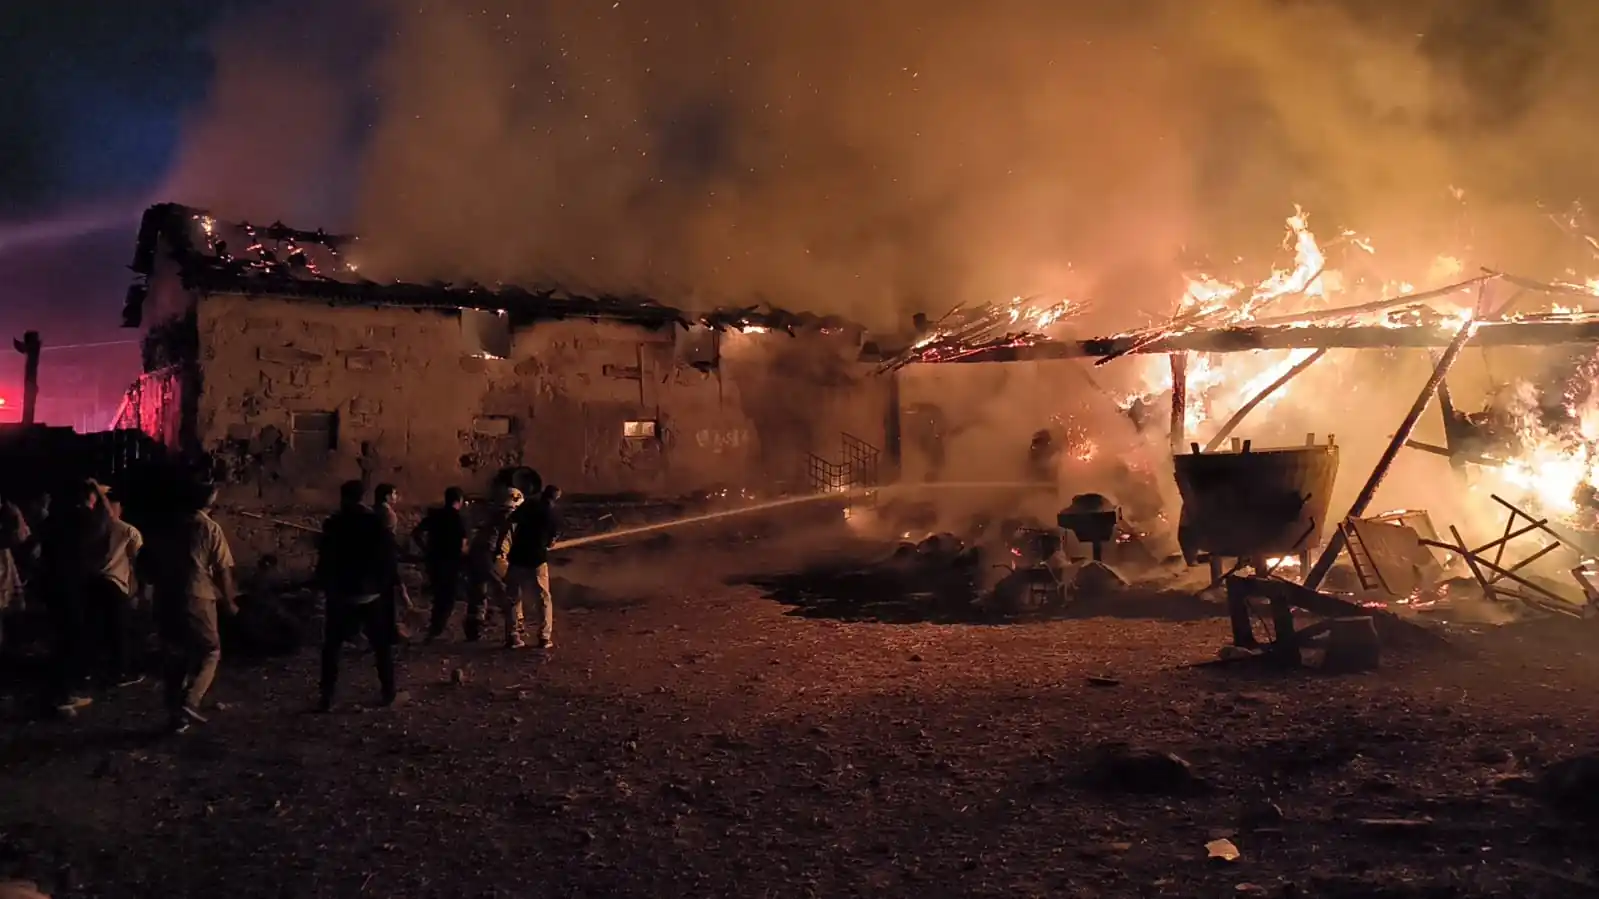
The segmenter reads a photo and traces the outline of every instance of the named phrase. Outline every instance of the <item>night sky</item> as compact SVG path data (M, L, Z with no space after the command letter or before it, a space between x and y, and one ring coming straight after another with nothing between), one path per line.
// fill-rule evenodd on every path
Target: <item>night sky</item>
M126 268L140 211L160 185L179 145L184 116L203 100L212 70L207 35L238 4L208 0L168 0L147 4L99 0L68 0L49 3L7 3L0 17L0 163L0 324L8 337L30 327L42 331L47 345L129 340L138 335L118 328L118 310L130 276ZM81 351L58 350L47 357L45 384L48 389L50 366L71 363L108 369L110 378L137 374L137 347L109 346ZM0 369L0 395L14 394L21 358L10 355Z
M262 6L230 0L165 0L133 4L120 0L63 0L49 3L5 3L0 16L0 150L0 339L30 328L42 331L47 346L63 347L46 356L46 392L51 365L100 368L111 381L131 379L138 371L138 346L100 344L136 340L138 333L120 328L120 313L139 215L148 204L164 199L182 152L186 133L202 115L216 75L215 50L230 30L251 30ZM21 357L0 363L0 396L15 395ZM276 21L290 21L307 7L280 3ZM276 38L292 44L305 36L288 33ZM83 342L98 345L82 350L65 348Z

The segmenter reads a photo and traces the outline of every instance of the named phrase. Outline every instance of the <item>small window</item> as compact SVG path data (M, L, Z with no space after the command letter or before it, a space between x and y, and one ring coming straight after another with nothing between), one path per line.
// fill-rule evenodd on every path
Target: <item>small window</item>
M624 422L624 439L656 439L658 430L656 420L636 420Z
M327 451L335 450L337 446L337 414L333 412L296 412L292 414L291 427L291 444L294 448Z
M473 429L474 433L481 436L496 437L502 437L509 436L513 430L513 419L509 416L482 416L474 420Z

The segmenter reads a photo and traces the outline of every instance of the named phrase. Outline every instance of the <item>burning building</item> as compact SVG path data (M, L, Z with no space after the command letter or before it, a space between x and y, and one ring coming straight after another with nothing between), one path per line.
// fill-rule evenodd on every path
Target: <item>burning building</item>
M357 477L392 482L420 497L453 485L481 488L503 467L530 466L571 493L671 497L721 490L800 490L866 477L893 427L892 383L862 359L863 330L847 321L759 308L692 314L643 298L571 296L561 292L474 285L378 283L365 279L354 262L358 241L317 231L221 221L200 210L164 203L144 213L123 323L143 329L144 373L127 393L116 426L141 430L175 451L207 459L228 482L262 498L324 500L340 481Z
M1259 273L1217 277L1196 266L1173 284L1171 317L1108 336L1085 339L1075 325L1093 300L1052 305L1025 300L974 316L961 311L927 324L922 337L885 366L904 373L898 390L906 408L902 470L965 479L971 471L954 469L977 454L951 451L951 444L1000 426L1019 461L1030 432L1054 439L1060 480L1076 488L1122 490L1144 483L1166 493L1145 504L1152 519L1175 501L1169 480L1171 454L1222 451L1251 439L1256 447L1300 447L1336 436L1347 468L1392 470L1378 501L1381 505L1433 509L1471 533L1501 524L1494 493L1590 529L1599 526L1599 393L1593 376L1599 320L1592 242L1565 238L1588 232L1574 216L1548 216L1552 248L1570 247L1556 275L1537 280L1485 269L1473 273L1454 256L1384 258L1370 240L1348 231L1319 242L1302 211L1288 217L1283 251L1292 261ZM1415 396L1456 338L1465 341L1438 382L1437 401L1409 426L1397 460L1380 463ZM971 396L1031 396L1026 409L1004 411L961 402ZM1331 509L1348 509L1362 490L1361 477L1344 477L1335 488Z

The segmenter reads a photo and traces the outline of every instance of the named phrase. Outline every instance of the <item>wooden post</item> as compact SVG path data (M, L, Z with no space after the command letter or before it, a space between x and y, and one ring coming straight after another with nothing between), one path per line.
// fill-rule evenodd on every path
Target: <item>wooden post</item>
M38 331L27 331L22 339L13 341L15 350L25 355L24 386L22 424L31 425L35 423L38 391L38 374L39 362L42 345Z
M1186 425L1188 352L1174 352L1169 354L1172 378L1172 403L1170 433L1170 447L1174 456L1182 453L1186 442Z

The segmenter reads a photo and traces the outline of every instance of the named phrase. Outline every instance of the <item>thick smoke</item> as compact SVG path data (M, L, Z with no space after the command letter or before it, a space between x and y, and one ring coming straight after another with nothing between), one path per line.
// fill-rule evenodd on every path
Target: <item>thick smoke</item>
M309 228L346 225L354 193L361 129L366 116L363 66L375 39L362 33L383 19L361 2L316 4L288 0L229 21L212 35L215 69L205 104L192 115L179 156L155 200L175 201L210 210L231 219L266 223L278 221Z
M851 314L877 324L967 301L1043 292L1112 298L1119 313L1169 310L1175 273L1196 256L1222 260L1257 250L1299 201L1325 226L1349 226L1391 237L1383 246L1429 256L1466 236L1452 186L1466 190L1479 246L1495 261L1525 252L1495 217L1545 198L1563 203L1587 187L1580 158L1594 128L1577 103L1596 82L1585 57L1599 12L1582 3L1429 2L1412 4L1247 0L974 4L949 0L777 3L695 0L676 4L499 2L394 7L395 36L380 74L385 108L366 155L360 218L369 264L405 277L556 283L575 289L649 293L677 303L771 303Z
M728 0L677 3L669 16L653 4L492 3L484 11L431 8L403 18L387 72L389 106L368 158L362 222L371 263L408 276L557 283L577 289L646 292L674 302L743 303L761 300L876 319L959 300L1008 296L1019 288L1082 289L1063 249L1076 246L1096 271L1167 266L1185 233L1183 198L1189 191L1173 59L1152 40L1160 29L1058 10L1055 3L1017 3L995 12L966 2L744 3Z
M1012 0L983 4L952 0L682 0L676 3L490 0L469 4L375 0L387 19L379 62L361 78L346 52L349 23L295 13L264 32L252 22L220 43L214 100L193 137L173 198L212 205L219 214L295 220L314 202L337 206L337 161L360 133L359 197L350 221L363 236L363 270L413 280L505 282L646 295L679 305L771 304L849 315L881 329L898 326L915 310L936 315L958 303L1040 294L1095 300L1083 331L1114 331L1170 314L1186 270L1257 281L1295 203L1304 205L1324 242L1346 226L1372 238L1378 251L1361 278L1418 282L1439 253L1535 276L1559 278L1573 247L1541 214L1596 195L1588 153L1599 133L1586 101L1599 87L1599 5L1585 0ZM1351 494L1409 403L1428 366L1423 353L1367 359L1307 375L1316 406L1280 408L1241 435L1297 440L1336 417L1346 453L1339 494ZM1040 390L1089 388L1026 385L1018 373L999 404L990 388L941 388L941 403L997 448L996 477L1010 477L1027 435L1057 410L1037 408ZM1388 492L1442 494L1453 488L1443 460L1409 455ZM360 95L368 84L378 97L372 128L362 128ZM1441 440L1430 423L1417 438Z

